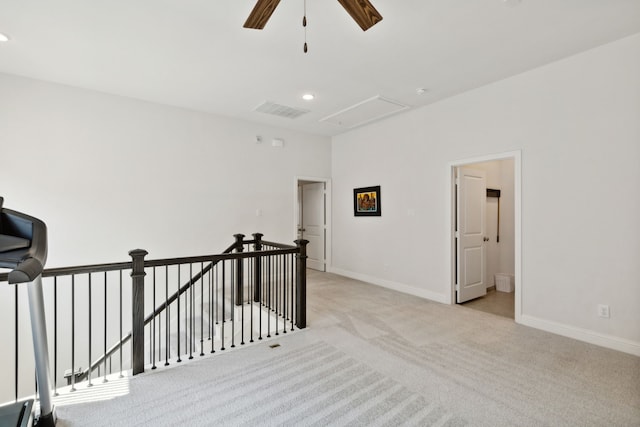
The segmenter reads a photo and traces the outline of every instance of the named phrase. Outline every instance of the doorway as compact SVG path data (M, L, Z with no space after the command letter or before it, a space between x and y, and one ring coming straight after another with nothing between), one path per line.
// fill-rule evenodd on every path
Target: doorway
M327 264L330 257L330 180L326 178L297 177L295 181L295 233L296 239L304 239L308 241L307 250L307 267L316 270L324 272L327 270Z
M457 161L450 164L451 180L451 303L459 303L468 307L519 320L521 316L521 233L520 229L521 171L521 152L517 151Z

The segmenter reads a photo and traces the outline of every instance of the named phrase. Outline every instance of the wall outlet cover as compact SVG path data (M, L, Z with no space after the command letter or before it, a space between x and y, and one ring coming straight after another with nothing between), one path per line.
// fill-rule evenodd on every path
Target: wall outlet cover
M610 309L608 305L600 304L598 306L598 316L602 318L610 318Z

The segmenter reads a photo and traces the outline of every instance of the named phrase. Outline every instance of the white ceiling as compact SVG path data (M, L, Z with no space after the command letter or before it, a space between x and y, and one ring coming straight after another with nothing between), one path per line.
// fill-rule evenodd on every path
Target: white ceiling
M414 108L466 91L640 31L640 0L400 0L370 0L385 19L364 33L336 0L307 0L309 54L303 54L304 32L302 26L303 0L283 0L262 32L241 27L256 1L249 0L0 0L0 32L11 36L11 42L0 44L0 72L19 75L322 135L336 135L346 130L335 122L319 120L378 95ZM276 117L253 110L266 101L311 111L296 119ZM300 99L304 92L314 92L316 99L310 102ZM424 95L415 94L418 88L429 89Z

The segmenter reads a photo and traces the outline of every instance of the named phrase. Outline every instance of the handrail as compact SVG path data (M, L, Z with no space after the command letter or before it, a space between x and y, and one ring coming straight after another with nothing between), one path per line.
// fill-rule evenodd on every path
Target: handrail
M230 253L238 246L234 243L221 254L216 254L197 256L159 259L155 260L145 260L144 264L145 268L150 267L191 263L208 262L217 262L232 259L242 259L254 257L251 252ZM76 274L83 274L115 271L131 269L132 265L131 261L125 262L98 264L68 267L53 268L43 270L42 277L53 277L66 276ZM262 245L273 246L282 250L260 250L264 256L280 254L284 253L288 254L296 252L297 247L273 242L262 241ZM0 273L0 282L8 280L8 273ZM255 240L248 240L241 243L246 244L250 244L255 243Z
M292 245L288 245L280 243L267 241L261 240L261 243L264 247L264 245L271 246L281 249L297 249L297 247Z
M218 262L222 260L245 258L250 258L254 256L249 252L230 253L237 248L237 243L233 243L221 254L216 254L186 257L169 258L153 260L145 260L144 266L149 267L202 262ZM132 261L126 261L127 262L109 263L44 269L42 275L44 278L49 277L66 276L76 274L82 274L106 272L130 269L132 268ZM262 245L271 246L282 250L261 250L262 255L274 255L282 253L293 253L297 250L296 246L261 240ZM8 273L0 273L0 282L8 281ZM257 240L243 240L241 244L255 244Z
M78 266L43 269L42 278L50 277L69 276L67 275L93 273L106 272L130 269L132 265L132 261L126 261L126 262L98 264ZM8 273L0 273L0 282L8 281Z
M223 254L190 257L178 258L173 258L153 260L144 260L144 268L191 263L212 262L217 262L227 260L252 258L256 256L254 251L252 252L242 252ZM296 253L297 249L294 245L280 250L260 250L259 252L264 256L282 254L289 254Z

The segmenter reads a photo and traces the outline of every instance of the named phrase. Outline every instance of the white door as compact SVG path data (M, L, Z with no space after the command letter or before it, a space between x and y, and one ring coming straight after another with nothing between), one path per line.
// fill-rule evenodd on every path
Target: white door
M486 265L485 247L486 207L486 177L484 171L460 167L457 171L457 228L456 232L457 250L457 279L456 286L457 302L461 303L485 295L486 291L485 273Z
M325 182L311 183L302 185L301 190L302 195L301 214L300 236L309 241L307 248L307 267L321 271L325 271Z

